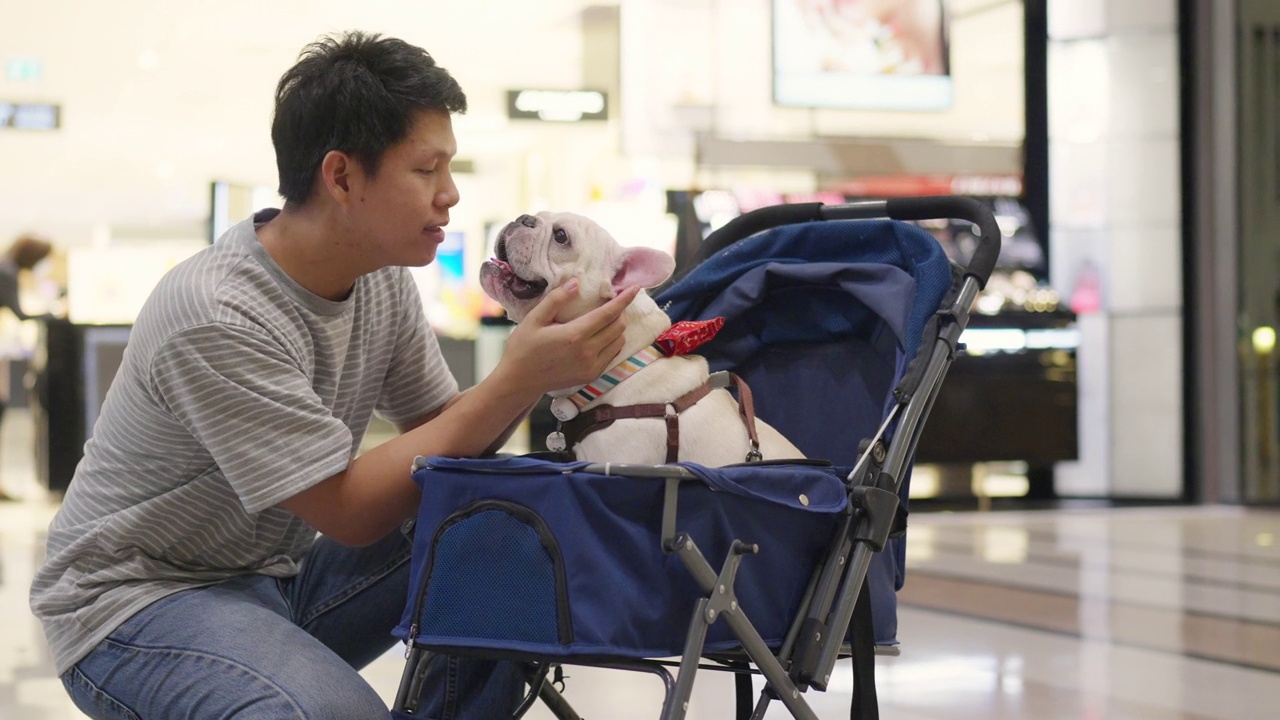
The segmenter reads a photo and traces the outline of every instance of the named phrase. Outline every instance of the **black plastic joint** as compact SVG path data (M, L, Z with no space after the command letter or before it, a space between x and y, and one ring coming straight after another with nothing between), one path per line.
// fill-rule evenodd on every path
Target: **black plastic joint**
M854 532L854 540L867 542L874 551L878 552L884 549L894 524L900 499L896 494L879 488L861 486L851 489L850 500L861 510L859 522Z
M815 618L807 618L802 624L793 656L793 662L790 674L792 681L798 685L806 685L810 683L815 672L819 661L826 628L825 623Z
M950 349L949 355L952 360L959 351L965 347L959 339L967 321L967 317L963 321L952 312L943 311L939 313L941 317L937 334L938 338L944 341Z

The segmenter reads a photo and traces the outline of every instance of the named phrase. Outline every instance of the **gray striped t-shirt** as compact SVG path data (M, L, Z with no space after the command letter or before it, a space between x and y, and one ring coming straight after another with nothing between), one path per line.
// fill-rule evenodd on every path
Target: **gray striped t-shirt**
M235 226L213 245L172 269L158 285L137 318L122 362L61 508L49 527L47 558L34 577L30 606L42 623L61 675L138 610L173 592L251 572L279 578L294 575L316 532L276 504L343 470L354 456L374 411L394 423L408 422L438 408L458 391L425 318L418 288L405 268L389 267L361 277L345 301L328 301L302 288L282 271L258 241L254 224L269 221L276 211L267 211Z

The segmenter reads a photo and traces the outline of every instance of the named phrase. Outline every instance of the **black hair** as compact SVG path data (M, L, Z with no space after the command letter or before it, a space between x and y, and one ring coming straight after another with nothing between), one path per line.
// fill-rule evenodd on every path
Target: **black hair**
M4 255L21 269L29 270L50 254L52 246L49 242L33 235L24 234L16 239L10 246Z
M308 199L317 172L326 153L335 150L352 155L370 175L376 174L384 151L407 136L416 112L424 110L464 113L467 101L457 81L424 50L401 40L353 30L340 35L324 37L302 49L298 62L283 75L277 86L271 134L279 173L279 194L289 202L302 204Z

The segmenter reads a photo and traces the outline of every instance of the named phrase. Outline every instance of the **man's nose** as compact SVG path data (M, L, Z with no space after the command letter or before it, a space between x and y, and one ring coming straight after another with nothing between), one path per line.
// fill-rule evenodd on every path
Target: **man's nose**
M536 227L538 220L536 217L528 214L523 214L515 221L520 224L530 228Z
M444 186L440 188L435 199L435 203L446 208L451 208L457 205L460 199L460 193L450 173L446 173Z

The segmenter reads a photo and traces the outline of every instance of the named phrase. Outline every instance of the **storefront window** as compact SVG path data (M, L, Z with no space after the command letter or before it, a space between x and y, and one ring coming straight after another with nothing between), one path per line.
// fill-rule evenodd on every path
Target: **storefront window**
M1276 348L1276 335L1280 322L1280 6L1272 0L1240 0L1240 173L1241 217L1239 310L1241 379L1240 387L1243 500L1249 503L1272 503L1280 501L1280 361Z

